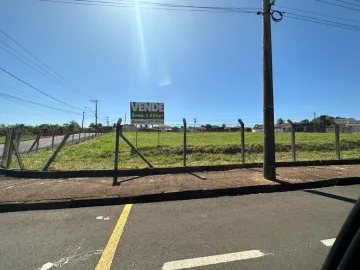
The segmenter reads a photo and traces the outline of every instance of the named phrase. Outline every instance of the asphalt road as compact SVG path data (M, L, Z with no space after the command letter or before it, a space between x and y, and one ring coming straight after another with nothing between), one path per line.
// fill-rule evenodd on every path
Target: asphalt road
M39 149L47 148L52 146L52 136L44 138L40 138L39 143ZM27 140L29 141L24 141L20 142L19 149L20 152L23 153L29 150L34 142L36 140ZM54 145L59 145L63 139L65 135L54 136ZM80 133L80 139L87 138L95 134L93 133ZM2 155L4 148L4 144L0 144L0 155ZM74 134L74 141L78 141L79 139L79 134ZM69 141L73 140L72 139L72 135L71 135L68 140Z
M0 214L0 269L94 269L104 259L112 269L168 269L195 269L191 266L202 266L196 269L320 269L333 241L346 217L360 194L360 185L354 186L323 188L315 190L193 200L130 205L72 209L7 213ZM124 215L126 209L130 210L128 216ZM111 262L111 252L115 253Z

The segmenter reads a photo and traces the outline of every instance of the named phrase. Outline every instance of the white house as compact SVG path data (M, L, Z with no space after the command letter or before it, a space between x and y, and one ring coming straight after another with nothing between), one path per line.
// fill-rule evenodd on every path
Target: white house
M290 132L291 130L291 125L289 123L285 123L283 124L276 124L274 128L274 131L277 132Z
M263 125L256 125L252 128L252 132L263 132Z

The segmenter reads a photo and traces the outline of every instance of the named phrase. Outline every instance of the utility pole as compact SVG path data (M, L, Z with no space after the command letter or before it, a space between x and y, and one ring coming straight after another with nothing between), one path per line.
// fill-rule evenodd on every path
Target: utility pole
M194 131L195 133L195 128L197 120L198 119L194 118Z
M107 115L106 120L107 118L107 126L109 126L109 117Z
M82 131L83 129L84 121L84 117L85 113L83 110L82 123Z
M262 4L263 6L263 21L262 19L263 25L263 121L264 143L264 151L263 174L265 179L272 180L276 180L275 155L274 123L274 113L273 90L272 58L271 24L271 7L270 0L263 0Z
M90 100L90 101L95 103L95 126L97 127L98 112L98 102L100 101L96 100Z
M126 123L126 119L127 113L125 113L125 117L124 126Z

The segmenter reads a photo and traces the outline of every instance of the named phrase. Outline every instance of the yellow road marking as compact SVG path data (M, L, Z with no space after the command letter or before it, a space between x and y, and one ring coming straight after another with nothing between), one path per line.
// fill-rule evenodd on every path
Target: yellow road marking
M96 270L109 270L111 266L116 249L118 245L125 226L128 217L132 206L132 204L126 204L121 214L112 234L108 242L98 263L95 269Z

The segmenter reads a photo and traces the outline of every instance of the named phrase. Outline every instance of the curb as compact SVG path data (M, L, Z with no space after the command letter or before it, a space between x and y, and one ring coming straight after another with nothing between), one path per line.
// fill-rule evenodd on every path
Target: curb
M215 171L223 171L235 169L252 168L260 168L264 165L261 163L248 163L244 164L209 165L199 166L173 167L146 168L136 169L121 169L116 171L112 170L91 170L57 171L22 170L16 169L8 169L0 168L0 175L17 178L25 178L48 179L65 178L88 177L112 177L116 176L120 177L125 176L142 176L153 175L176 174L196 172ZM360 164L360 159L344 159L342 160L323 160L287 162L277 162L275 167L288 167L311 166L347 165L355 165Z
M278 185L263 185L222 189L206 190L197 190L162 193L143 195L124 197L92 198L68 199L44 201L22 202L8 202L0 203L0 213L11 212L37 210L43 210L60 209L86 207L113 205L119 205L131 203L134 204L166 201L185 200L193 199L212 198L226 196L234 196L255 194L280 192L301 190L335 186L343 186L360 184L360 177L350 177L346 178L341 178L331 179L313 182L291 184L289 183L282 183Z

